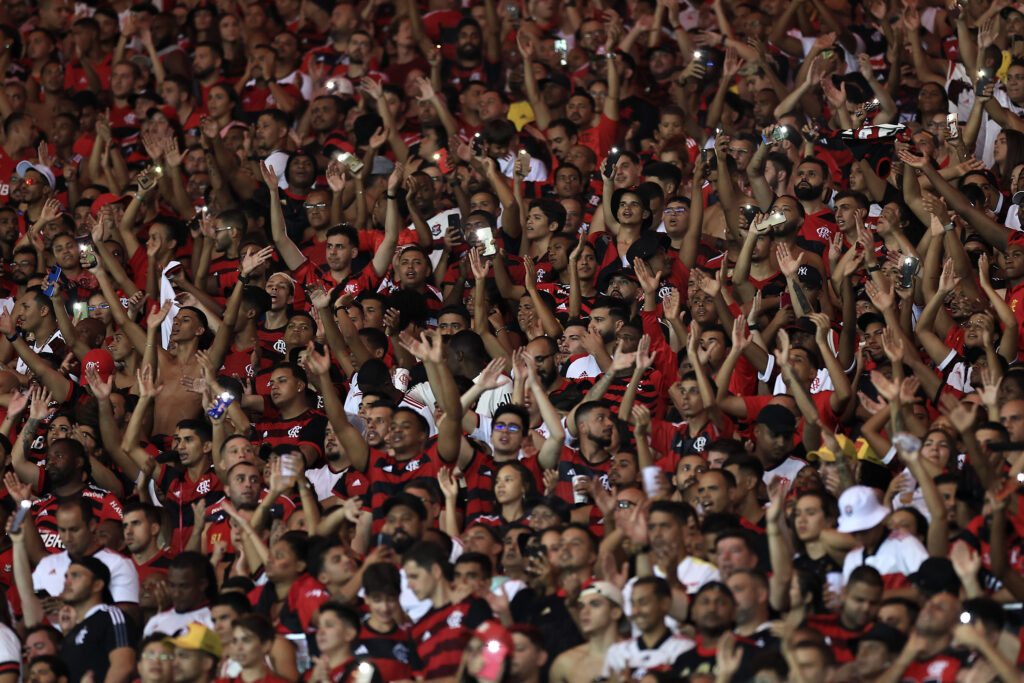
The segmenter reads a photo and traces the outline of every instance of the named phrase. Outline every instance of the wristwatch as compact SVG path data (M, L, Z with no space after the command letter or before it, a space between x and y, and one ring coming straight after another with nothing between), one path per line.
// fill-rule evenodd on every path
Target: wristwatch
M943 226L943 231L947 232L955 229L955 224L951 221Z
M867 272L871 273L878 272L881 270L881 266L877 265L867 267Z

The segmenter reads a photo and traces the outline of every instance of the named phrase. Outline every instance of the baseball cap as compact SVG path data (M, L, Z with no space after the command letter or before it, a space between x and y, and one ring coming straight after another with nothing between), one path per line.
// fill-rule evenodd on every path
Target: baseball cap
M806 265L800 265L797 270L797 275L798 279L801 283L814 289L820 289L823 283L821 274L816 268Z
M197 622L193 622L188 625L186 634L175 637L165 638L163 642L177 648L204 652L218 659L223 656L223 649L219 636L211 629Z
M798 318L792 323L783 328L788 332L802 332L814 335L818 329L810 318L805 316Z
M16 167L16 172L20 178L24 178L28 170L34 170L44 176L47 181L50 188L54 190L56 182L54 173L49 167L38 164L34 164L28 161L20 161Z
M565 73L557 70L551 70L545 78L539 80L538 85L542 90L548 83L558 85L571 90L572 86L570 80Z
M510 632L498 622L491 620L487 620L478 625L474 632L475 637L486 643L495 642L505 647L505 652L511 652L514 648L514 643Z
M855 651L859 642L870 641L880 641L886 644L890 652L895 653L901 652L906 642L906 636L896 628L884 623L877 622L872 625L868 631L859 637L851 640L851 647Z
M959 590L961 586L961 582L950 560L942 557L930 557L921 563L917 572L907 577L909 582L917 587L926 594L932 595L942 592L948 592L954 595L959 595Z
M88 386L88 381L86 373L88 369L92 368L97 371L102 381L106 382L114 370L114 361L110 353L104 349L93 349L86 354L82 361L82 369L80 381L80 386Z
M857 444L849 438L842 434L836 434L835 437L840 447L842 454L849 459L857 459L858 455ZM812 459L816 457L819 461L826 462L836 462L836 452L823 445L821 447L808 453L808 458Z
M633 244L629 248L627 252L627 259L631 264L638 258L645 260L649 259L656 255L658 249L668 249L671 245L671 240L667 234L657 232L653 230L648 230L643 232Z
M113 598L110 592L111 575L108 567L100 560L93 556L88 556L72 560L70 564L77 564L82 566L89 570L95 578L104 581L104 586L101 599L105 603L114 603Z
M756 424L760 424L769 428L773 433L780 434L790 434L796 431L796 417L792 412L783 406L775 404L770 404L763 407L756 418Z
M383 156L375 156L372 163L371 170L371 175L389 175L395 170L395 163Z
M838 502L840 514L838 529L841 533L851 533L871 529L882 523L890 511L883 507L873 489L865 486L858 485L849 488L841 494Z
M128 199L128 195L119 195L111 193L103 193L95 198L90 207L90 213L95 218L103 207L109 204L122 202Z
M621 607L623 606L623 597L621 591L608 581L596 581L580 591L580 599L594 595L599 595L607 599L614 604Z

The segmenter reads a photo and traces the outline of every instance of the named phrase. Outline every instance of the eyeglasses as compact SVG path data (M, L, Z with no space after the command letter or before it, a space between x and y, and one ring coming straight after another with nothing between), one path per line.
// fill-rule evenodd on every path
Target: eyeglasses
M727 152L731 154L737 155L744 154L750 154L751 150L743 148L727 148Z
M107 310L110 308L109 304L103 304L95 306L90 306L86 309L90 312L98 310Z
M166 653L161 653L145 652L141 654L141 658L147 660L153 661L154 660L165 661L169 661L173 659L173 655Z
M308 204L304 204L304 209L308 210L327 207L327 202L318 202L320 203Z
M666 208L662 213L669 215L679 214L683 214L687 212L687 208Z
M11 263L11 267L20 266L27 266L34 265L33 261L24 260L20 261L15 261Z
M30 186L40 181L37 180L32 178L23 178L22 181L24 184Z
M633 501L625 500L620 500L616 502L619 509L628 509L637 505L637 503Z
M534 359L535 363L539 365L548 359L556 355L557 351L552 353L543 355L535 356Z
M218 233L224 231L232 230L235 226L228 226L220 228L215 228L215 232Z
M522 427L518 425L506 423L495 423L492 428L497 431L507 431L511 433L516 433L522 430Z

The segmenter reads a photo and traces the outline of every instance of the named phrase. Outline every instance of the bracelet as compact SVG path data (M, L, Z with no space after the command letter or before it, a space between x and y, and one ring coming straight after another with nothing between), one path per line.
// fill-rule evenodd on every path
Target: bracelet
M395 200L397 199L397 195L387 193L386 192L385 197L390 200Z
M881 270L881 266L877 265L867 267L867 272L871 273L878 272Z
M943 231L947 232L951 231L955 229L955 224L951 221L943 226Z
M719 44L719 47L724 47L726 42L726 37L727 36L723 35Z
M17 329L16 329L13 335L12 336L8 336L7 339L10 343L12 343L18 339L21 335L21 331Z
M761 331L761 328L759 324L755 322L756 323L748 323L748 329L751 331Z
M501 332L509 330L507 326L502 326L504 327L497 328L494 332L495 336L496 335Z
M251 280L251 276L247 276L239 275L239 276L238 280L244 285L248 285Z

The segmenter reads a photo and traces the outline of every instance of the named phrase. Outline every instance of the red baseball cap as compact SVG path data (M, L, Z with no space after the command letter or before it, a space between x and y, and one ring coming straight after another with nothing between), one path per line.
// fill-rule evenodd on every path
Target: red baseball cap
M104 349L93 349L87 353L82 362L81 369L80 386L88 386L87 373L88 369L95 369L98 373L102 381L106 382L114 370L115 365L114 360L109 352Z

